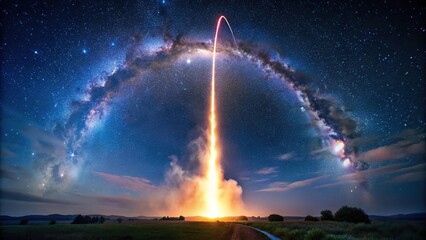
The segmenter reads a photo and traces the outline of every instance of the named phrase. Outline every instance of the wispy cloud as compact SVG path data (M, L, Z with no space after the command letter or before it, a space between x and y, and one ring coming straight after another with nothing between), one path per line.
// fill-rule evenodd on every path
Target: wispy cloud
M64 200L59 200L50 198L42 197L34 195L21 192L5 190L1 189L0 199L19 201L24 202L46 203L57 204L76 204L76 203Z
M7 147L2 146L1 151L1 158L4 159L9 158L13 158L17 156L17 154L6 148Z
M423 129L408 129L404 131L389 138L393 143L370 150L359 154L358 159L372 162L376 162L390 160L394 160L403 158L407 156L425 154L425 134Z
M420 180L426 177L425 168L426 170L426 163L421 163L414 165L408 165L404 163L396 163L393 164L366 170L366 171L350 173L334 178L332 183L328 183L316 186L315 188L326 188L349 184L361 184L369 179L378 178L382 176L397 175L386 182L388 183L412 182Z
M325 178L327 176L318 176L320 177L311 178L303 180L290 183L288 182L276 182L269 184L267 188L261 189L257 191L259 192L282 192L287 191L293 189L309 186L318 181Z
M95 171L94 173L101 177L106 181L110 183L114 184L120 187L137 192L142 190L151 189L155 188L155 186L151 184L150 180L143 178L128 176L126 176L114 175L102 172Z
M94 196L92 198L101 203L111 205L116 205L121 207L124 206L128 207L131 206L136 206L138 201L137 200L137 199L130 198L118 196Z
M16 174L14 172L4 169L0 168L0 177L5 178L11 180L16 180L17 178Z
M255 182L257 183L260 182L264 182L270 180L268 178L265 178L261 179L257 179L252 181Z
M382 161L400 159L410 155L423 154L425 153L425 141L417 142L408 141L404 140L387 146L383 146L360 154L357 158L367 161Z
M426 178L426 176L425 172L409 172L411 173L407 173L396 176L385 182L394 184L397 183L414 182L423 180L423 182Z
M272 174L277 172L277 167L266 167L261 169L255 172L258 174L261 175L267 175Z
M288 152L290 153L286 153L278 156L277 159L281 161L286 161L292 159L294 156L295 155L294 152Z

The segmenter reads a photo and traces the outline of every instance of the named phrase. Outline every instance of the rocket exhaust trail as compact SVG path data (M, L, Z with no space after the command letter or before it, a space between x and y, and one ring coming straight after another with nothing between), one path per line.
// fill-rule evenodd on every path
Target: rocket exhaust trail
M207 176L208 188L206 196L208 211L207 216L213 218L218 217L221 213L220 205L219 200L220 188L219 184L222 179L222 174L219 161L219 149L217 145L218 139L218 135L216 129L218 125L216 116L215 95L215 74L217 41L221 23L222 20L225 20L231 32L235 45L236 43L234 35L231 27L228 21L224 16L220 16L217 23L214 41L212 63L211 91L210 107L209 128L209 156L207 170Z

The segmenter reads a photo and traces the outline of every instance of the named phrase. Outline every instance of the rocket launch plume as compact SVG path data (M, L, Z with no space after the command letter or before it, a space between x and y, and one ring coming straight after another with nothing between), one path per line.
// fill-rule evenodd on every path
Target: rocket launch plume
M218 138L216 129L217 125L215 101L215 74L216 56L217 42L222 19L225 20L231 32L235 44L236 43L235 38L233 34L232 29L228 21L224 16L220 16L218 20L215 35L213 48L212 63L211 91L210 108L209 127L210 131L209 140L209 155L207 173L208 188L206 196L208 204L208 210L207 217L217 217L220 211L219 206L220 205L218 196L219 184L220 179L221 181L222 176L219 159L219 150L217 144Z

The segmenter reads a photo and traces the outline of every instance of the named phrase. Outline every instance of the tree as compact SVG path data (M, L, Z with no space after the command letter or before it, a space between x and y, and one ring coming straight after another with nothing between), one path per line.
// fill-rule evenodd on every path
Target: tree
M334 219L333 214L331 210L325 210L321 211L321 220L324 221L333 221Z
M316 217L310 216L312 215L307 215L304 220L305 221L314 221L315 222L320 220Z
M84 220L84 217L80 214L78 215L77 215L71 224L83 224Z
M21 219L19 225L27 225L29 221L28 219Z
M89 216L84 216L83 224L90 224L91 222L91 217Z
M96 216L97 217L92 217L91 219L91 223L94 224L99 222L99 218Z
M52 219L49 223L49 225L55 225L56 224L56 220Z
M178 220L185 221L185 217L181 215L182 216L179 216Z
M102 215L99 219L99 223L102 224L105 222L105 219Z
M121 224L122 222L122 220L123 219L119 218L118 217L117 222Z
M268 220L271 222L278 221L284 221L284 220L283 216L276 214L272 214L268 216Z
M342 206L335 214L335 220L341 222L359 223L363 222L368 224L371 223L371 222L368 216L362 209L354 207Z
M248 221L248 218L245 216L239 216L235 219L238 221Z

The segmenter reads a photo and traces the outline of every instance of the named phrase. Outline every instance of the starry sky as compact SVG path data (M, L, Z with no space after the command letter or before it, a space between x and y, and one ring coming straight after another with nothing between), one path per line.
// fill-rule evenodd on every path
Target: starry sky
M336 210L343 205L359 207L371 214L426 212L425 115L425 4L417 1L307 1L158 1L6 1L2 2L1 82L1 214L13 215L62 213L67 214L117 214L131 216L179 213L179 204L169 203L168 198L186 198L183 181L196 175L200 167L198 156L208 124L212 41L218 17L224 14L230 22L238 45L234 46L230 31L224 26L221 31L217 68L217 95L221 161L225 179L234 179L242 189L243 214L264 216L272 212L287 215L318 215L322 209ZM344 152L334 149L338 141L345 142Z

